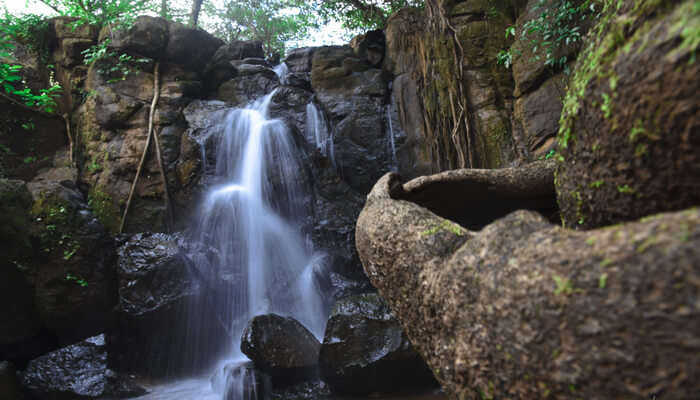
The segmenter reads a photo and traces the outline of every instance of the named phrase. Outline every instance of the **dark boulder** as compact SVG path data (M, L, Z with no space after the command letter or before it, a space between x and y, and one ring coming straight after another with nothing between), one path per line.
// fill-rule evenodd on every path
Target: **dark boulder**
M205 68L216 52L225 42L202 30L190 27L180 23L170 21L168 42L165 51L165 60L169 62L177 64L190 71L203 72Z
M215 92L220 84L235 77L237 70L231 61L242 60L248 58L264 58L264 53L262 47L262 43L258 41L232 41L220 47L213 56L204 73L205 84L208 92Z
M434 386L435 382L431 372L421 357L414 349L386 303L376 294L366 294L343 299L336 303L328 323L320 355L321 377L328 383L333 391L354 394L365 394L375 392L404 392Z
M275 72L266 65L247 63L241 63L236 66L237 76L221 84L218 89L216 99L225 101L235 106L241 107L269 93L279 85L279 79Z
M15 368L10 362L4 361L0 361L0 397L4 400L20 400L25 399L18 381Z
M700 284L696 277L700 275L700 212L696 209L652 216L637 222L584 232L571 231L551 223L533 211L517 210L473 232L410 201L400 200L401 184L395 175L389 173L376 184L357 223L356 242L367 275L389 305L445 389L455 398L573 398L599 399L608 398L643 399L658 397L693 398L700 388L700 372L697 368L697 345L700 339L700 304L694 300ZM459 197L466 200L470 192Z
M284 317L274 314L267 314L255 317L249 322L243 333L241 340L241 351L251 359L256 367L270 375L274 386L284 386L313 376L317 369L318 359L321 344L302 324L290 317Z
M165 50L168 43L169 32L168 31L168 21L162 18L144 16L140 16L126 29L115 29L110 26L104 27L100 33L99 42L109 38L108 47L124 53L156 59L160 58Z
M138 396L146 393L146 391L132 383L127 378L122 378L107 368L107 355L104 335L99 335L44 355L30 362L27 368L21 374L21 383L31 394L34 398L43 399L58 399L63 400L93 398L104 396L108 398L113 397L122 398Z
M603 13L578 58L561 116L558 140L563 161L557 171L557 192L563 220L567 226L587 229L638 218L655 213L700 205L700 103L698 95L700 91L700 63L693 61L700 42L686 35L697 27L698 10L696 1L688 0L661 5L654 3L642 6L631 0L625 0Z

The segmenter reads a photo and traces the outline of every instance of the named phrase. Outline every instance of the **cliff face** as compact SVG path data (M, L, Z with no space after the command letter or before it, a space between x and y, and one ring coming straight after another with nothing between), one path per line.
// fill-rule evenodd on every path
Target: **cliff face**
M533 53L534 42L543 41L541 32L526 32L526 23L557 7L556 2L524 1L449 1L433 0L426 2L426 10L404 9L392 16L386 25L387 57L384 67L394 75L393 97L398 109L402 127L414 144L414 166L434 172L457 168L497 168L517 164L545 156L553 147L569 75L561 72L562 66L554 68L546 63L546 57ZM555 47L552 57L558 60L565 56L567 68L572 68L580 48L580 41L570 45ZM499 53L507 50L512 56L507 65L499 65ZM587 22L579 28L582 35L587 31ZM509 27L513 28L512 34L506 32Z

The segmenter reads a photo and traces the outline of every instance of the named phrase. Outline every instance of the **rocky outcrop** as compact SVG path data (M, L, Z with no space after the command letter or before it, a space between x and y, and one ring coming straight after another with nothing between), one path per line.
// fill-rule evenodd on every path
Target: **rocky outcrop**
M336 303L328 322L320 355L321 375L334 392L362 395L374 392L408 392L412 390L423 390L434 385L434 378L421 357L414 349L384 301L377 294L366 294L343 299Z
M406 76L400 80L398 107L406 116L401 119L410 138L420 143L417 134L422 131L423 153L415 159L429 161L432 171L469 167L492 168L504 166L520 158L515 150L510 119L512 106L513 81L508 71L496 65L496 56L500 50L509 46L509 40L504 35L506 27L513 24L515 13L511 2L428 0L423 15L416 11L402 11L389 21L387 29L388 59L392 61L388 66L397 69L396 73L403 73L401 65L410 65L407 70L411 72L411 83ZM422 121L405 113L421 109Z
M365 270L445 389L456 398L511 398L570 397L572 393L587 399L619 398L644 399L661 395L676 398L692 397L698 391L697 344L700 332L695 321L700 313L697 302L689 300L698 289L700 228L700 212L696 209L654 216L638 222L585 232L574 232L549 223L537 213L522 210L509 214L475 233L410 201L396 199L403 188L395 175L388 174L376 184L358 221L356 242Z
M246 327L241 338L241 351L251 359L256 367L269 375L272 379L272 384L276 386L285 386L313 376L317 370L319 353L321 345L311 332L295 319L274 314L265 314L253 318Z
M418 82L420 78L420 66L416 58L420 51L420 44L425 30L425 15L421 9L405 8L391 16L387 22L385 30L386 42L386 57L382 67L393 75L391 98L391 110L395 112L397 122L393 126L395 130L406 135L403 146L399 146L397 156L397 172L402 176L410 178L431 173L433 169L429 143L425 130L422 101L418 87Z
M53 167L54 161L54 154L57 149L66 146L68 142L65 129L65 123L62 118L21 107L0 97L0 177L31 181L41 169ZM67 162L63 162L63 166L67 166Z
M146 393L144 389L122 378L107 368L107 356L104 335L99 335L47 354L31 361L26 370L21 373L21 382L34 398L49 399L74 399L97 398L127 398L142 395Z
M700 105L698 101L700 64L693 61L699 42L690 38L700 25L697 5L690 1L679 1L660 6L654 4L640 5L633 1L620 1L602 15L579 58L564 105L558 139L564 161L559 166L557 178L558 201L562 209L562 217L567 226L589 228L630 220L657 212L681 209L700 204L700 139L697 133L700 129Z
M56 336L61 344L67 344L106 330L111 324L111 310L117 301L115 264L116 257L114 244L105 228L90 210L82 194L76 187L76 170L69 168L57 168L43 172L27 185L33 200L31 214L33 222L30 228L37 244L29 269L25 273L34 288L34 303L44 326Z
M207 296L199 296L208 284L193 266L191 257L197 256L197 249L188 245L181 235L152 234L142 233L128 238L119 248L118 274L119 278L119 303L116 328L108 334L111 358L110 362L117 370L147 373L158 376L178 374L208 363L211 357L219 351L221 343L228 336L218 323L215 303L216 293L207 290ZM194 315L198 301L213 312L204 315ZM188 324L194 320L202 329L192 333ZM187 345L198 349L196 353L182 351ZM181 332L175 336L172 332Z
M73 123L80 145L79 154L80 182L88 188L92 207L102 222L112 231L117 231L120 225L124 206L145 144L150 106L153 97L156 60L160 62L159 72L160 97L154 119L155 131L159 137L166 177L171 198L170 211L166 207L163 198L165 189L155 157L149 157L138 185L125 231L164 230L172 228L169 216L171 212L177 217L174 221L183 221L191 209L188 205L196 195L197 189L190 180L181 181L177 166L188 161L186 155L181 155L181 146L187 126L182 111L192 99L204 97L206 91L218 86L222 82L215 82L216 73L204 75L207 64L215 66L228 62L233 50L219 53L215 63L211 64L223 42L204 32L158 18L140 17L127 31L121 31L104 28L100 36L101 40L110 39L108 47L115 55L124 54L132 57L132 61L119 63L116 71L112 67L116 60L109 58L94 62L86 72L86 82L78 109L74 114ZM248 55L247 51L239 51L238 56Z
M264 59L246 59L236 64L236 69L237 73L235 77L223 83L219 86L216 98L231 104L232 106L241 107L269 93L279 85L279 79L277 75L265 61Z
M317 48L314 53L311 77L312 87L316 94L316 98L333 127L334 159L340 175L355 190L366 193L370 189L373 182L381 176L381 171L389 170L391 161L390 146L384 121L385 107L385 100L389 94L387 82L381 70L370 65L355 55L350 46L329 46Z

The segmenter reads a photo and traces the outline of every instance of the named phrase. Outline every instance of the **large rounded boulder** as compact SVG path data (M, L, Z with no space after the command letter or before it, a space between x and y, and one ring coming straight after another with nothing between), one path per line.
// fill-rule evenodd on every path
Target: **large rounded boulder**
M434 385L434 378L422 358L413 348L406 335L384 301L376 294L363 294L340 300L335 306L327 326L320 356L321 375L333 391L358 395L376 392L392 392L422 389Z
M285 317L274 314L267 314L254 317L249 323L242 334L241 351L251 359L256 367L270 375L274 386L284 386L313 376L317 368L320 346L319 342L308 329L291 317Z
M557 186L563 221L567 226L589 228L633 219L658 212L682 209L700 203L700 95L700 63L693 61L699 44L697 33L700 26L700 10L693 0L666 2L662 5L626 0L610 5L590 34L586 47L579 57L564 105L558 137L563 161L558 170Z

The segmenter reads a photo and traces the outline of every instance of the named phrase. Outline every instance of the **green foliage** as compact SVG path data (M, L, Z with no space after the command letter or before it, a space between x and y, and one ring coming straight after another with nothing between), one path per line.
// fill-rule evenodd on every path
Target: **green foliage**
M595 4L590 0L585 1L577 0L539 0L532 8L538 12L538 17L525 22L521 34L523 39L528 38L534 58L539 61L541 57L540 51L544 53L545 65L552 67L565 68L568 61L566 55L558 56L559 50L577 42L582 39L581 25L584 20L590 16L591 12L595 12Z
M14 17L6 11L0 22L0 89L7 96L28 107L34 107L40 110L51 113L55 111L56 107L55 97L61 93L61 86L56 84L46 89L41 89L38 94L27 87L20 72L23 67L15 62L14 51L17 43L31 43L36 31L40 29L41 21L35 16L28 16Z
M204 3L205 13L215 17L218 22L213 24L212 29L214 34L227 41L236 40L257 40L262 42L265 52L268 57L285 54L285 42L297 40L307 37L311 29L318 28L319 22L314 13L310 12L310 6L303 1L297 0L226 0L220 8L211 3Z
M107 83L113 83L119 81L126 80L129 74L137 71L137 65L150 62L145 58L138 58L125 54L120 54L109 49L110 39L105 39L100 43L90 47L81 53L84 57L84 64L89 65L96 63L97 72L108 78Z
M82 287L86 287L88 286L88 282L86 280L79 277L70 273L67 273L65 277L66 281L73 281L77 284Z
M111 25L115 24L120 25L130 25L136 17L144 13L150 9L151 4L151 0L40 0L45 4L61 15L75 17L74 28L86 24L91 24L99 26Z
M582 25L595 11L595 3L591 0L537 0L531 11L535 12L538 16L525 22L520 33L521 40L527 40L533 61L540 61L544 56L544 64L555 69L562 69L567 70L568 56L559 54L561 50L577 42L582 39ZM497 63L509 68L512 64L512 50L501 50L497 56ZM516 36L516 29L512 26L508 26L505 33L506 37Z
M315 1L313 7L320 16L326 20L336 20L341 22L344 28L354 31L363 31L384 28L387 20L390 15L402 8L409 7L417 7L421 8L425 5L423 0L384 0L380 1L364 0L326 0L322 1Z

